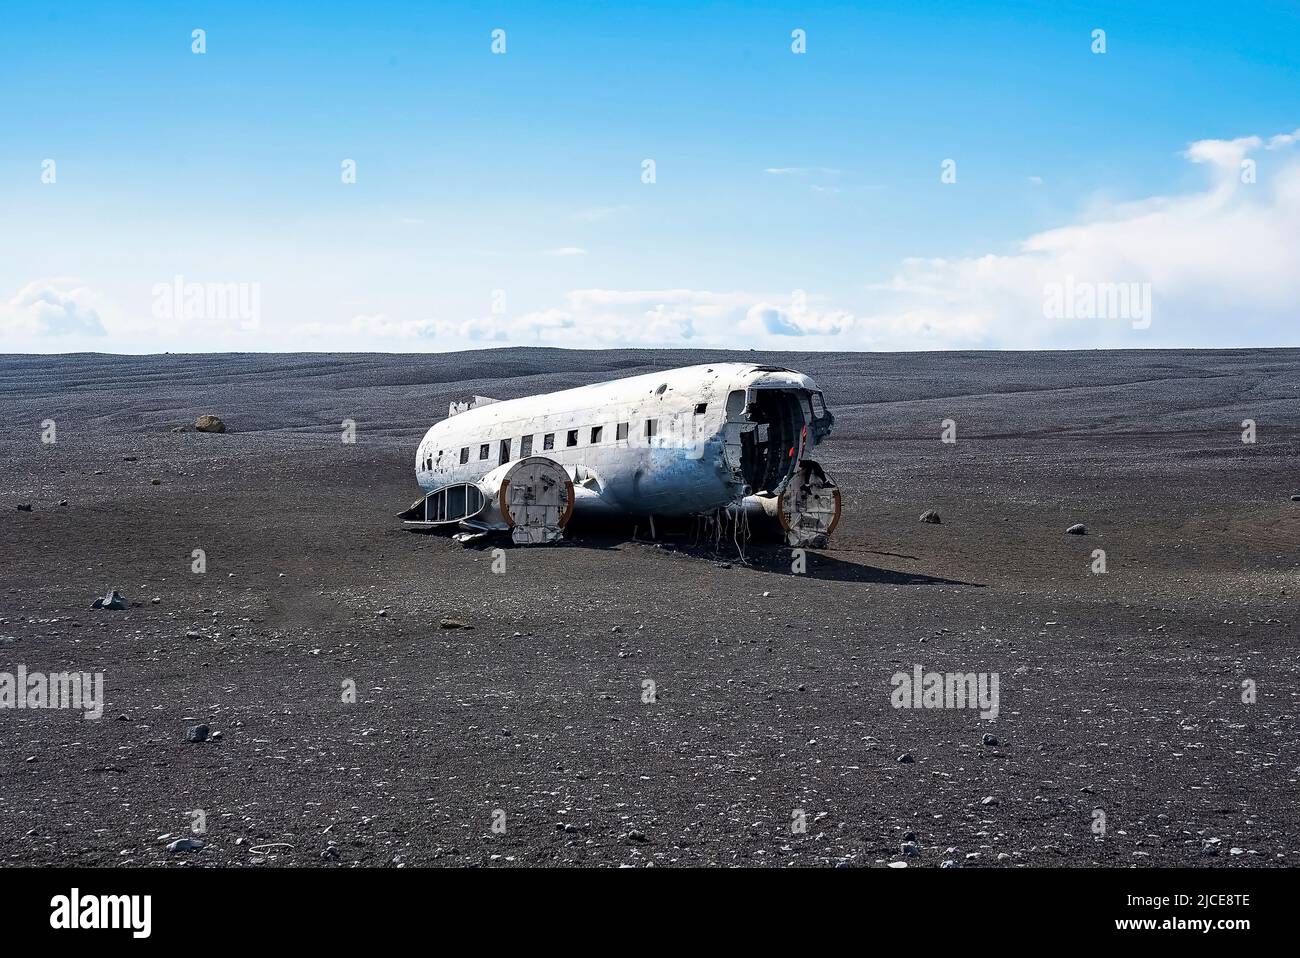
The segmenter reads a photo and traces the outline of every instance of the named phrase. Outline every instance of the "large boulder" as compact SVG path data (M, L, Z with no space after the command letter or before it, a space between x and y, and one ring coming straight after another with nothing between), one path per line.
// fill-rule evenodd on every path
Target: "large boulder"
M226 433L226 424L218 417L211 414L205 414L198 417L195 423L195 429L200 432L217 433Z

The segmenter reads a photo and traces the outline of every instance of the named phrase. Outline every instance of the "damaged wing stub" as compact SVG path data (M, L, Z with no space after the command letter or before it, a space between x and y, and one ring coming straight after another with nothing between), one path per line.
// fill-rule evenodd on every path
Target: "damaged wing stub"
M476 483L455 483L428 493L399 515L407 528L430 531L457 531L456 540L464 542L476 541L493 532L509 532L515 544L541 544L559 541L573 511L575 496L573 484L567 473L558 463L543 457L531 457L495 468Z
M812 458L814 448L830 436L834 420L815 381L804 374L778 366L726 362L672 369L520 399L496 400L481 396L449 405L449 416L428 429L415 452L415 476L425 495L401 515L410 529L445 530L467 538L508 531L517 544L544 544L560 540L572 514L598 523L623 522L654 531L656 518L769 515L785 542L820 545L831 533L840 515L839 492Z

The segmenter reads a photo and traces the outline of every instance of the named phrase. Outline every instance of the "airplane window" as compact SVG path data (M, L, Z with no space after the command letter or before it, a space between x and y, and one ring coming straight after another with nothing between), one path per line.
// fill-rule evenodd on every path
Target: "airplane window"
M571 430L567 432L566 445L570 447L576 446L578 443L578 430Z
M500 450L499 463L503 464L510 461L511 443L511 439L504 439L500 441L499 452Z
M484 443L480 445L479 456L479 460L485 460L489 457L490 443Z
M657 433L657 419L647 419L645 422L645 434L647 438L653 438Z
M533 438L532 434L521 438L520 445L520 458L526 458L532 455Z
M816 392L811 395L812 408L814 416L819 419L824 417L826 412L822 393Z
M707 406L707 402L702 402L695 405L695 414L698 415L705 413Z
M617 424L616 431L616 440L623 440L627 438L628 434L629 424L624 422Z
M552 450L554 447L554 433L550 434L545 434L543 438L543 450Z
M590 441L592 444L596 444L600 442L602 437L603 427L598 426L591 428L591 436Z
M469 459L469 447L463 447L460 451L460 455L459 460L461 464L467 463Z

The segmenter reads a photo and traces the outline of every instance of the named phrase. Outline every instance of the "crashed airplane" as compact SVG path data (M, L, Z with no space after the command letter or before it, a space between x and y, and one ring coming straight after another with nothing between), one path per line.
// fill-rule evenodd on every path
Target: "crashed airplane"
M425 494L400 515L409 529L455 531L463 541L492 533L509 533L516 545L556 542L573 516L646 518L653 535L654 517L702 516L770 527L790 546L821 546L832 533L841 515L840 492L811 454L832 430L833 418L812 378L781 367L740 363L715 363L675 369L507 401L478 397L450 405L448 418L431 427L417 447L415 477Z

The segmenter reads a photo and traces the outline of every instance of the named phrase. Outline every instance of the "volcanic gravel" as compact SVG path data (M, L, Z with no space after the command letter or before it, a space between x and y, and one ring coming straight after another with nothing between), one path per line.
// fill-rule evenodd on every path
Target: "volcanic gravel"
M1300 350L864 354L512 349L436 355L0 356L0 670L104 672L104 718L63 710L0 710L0 864L253 866L458 865L881 865L991 867L1295 864L1300 855L1300 633ZM415 498L414 444L455 398L477 393L506 399L714 359L792 366L818 379L837 424L819 458L843 490L844 518L829 548L809 552L806 574L792 574L789 550L752 543L745 549L679 532L654 542L587 531L554 548L463 547L443 536L408 533L394 515ZM924 671L999 673L1000 713L891 707L891 675ZM126 611L90 608L112 588L131 601ZM202 413L221 416L227 434L195 433ZM43 420L54 420L57 442L42 443ZM945 419L955 422L956 443L941 442ZM1256 442L1242 442L1244 420L1255 421Z

